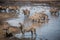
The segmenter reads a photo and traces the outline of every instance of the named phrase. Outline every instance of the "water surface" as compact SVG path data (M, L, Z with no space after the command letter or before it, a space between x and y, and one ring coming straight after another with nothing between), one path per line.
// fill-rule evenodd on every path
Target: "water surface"
M41 37L42 39L43 40L47 39L50 40L60 40L59 36L60 38L60 15L59 17L51 16L50 12L49 11L50 7L44 6L22 6L20 9L20 13L18 17L19 18L10 19L12 20L8 20L6 21L10 23L10 25L15 26L19 26L19 23L23 23L24 21L25 16L24 15L22 10L25 9L23 10L27 9L30 10L30 16L34 14L36 12L40 12L45 11L45 13L49 16L49 20L50 19L48 23L46 23L41 26L36 28L36 31L37 35L36 40L40 40ZM24 34L27 35L24 37L28 38L31 38L31 34L29 33ZM24 25L28 27L31 23L32 22L27 22L25 19L26 23L26 24ZM21 34L17 34L16 37L20 38L21 36Z

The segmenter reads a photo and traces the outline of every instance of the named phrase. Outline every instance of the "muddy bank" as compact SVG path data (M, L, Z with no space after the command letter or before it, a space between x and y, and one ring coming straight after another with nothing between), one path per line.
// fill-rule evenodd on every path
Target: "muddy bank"
M12 18L17 18L17 14L15 13L0 13L0 20L4 20Z

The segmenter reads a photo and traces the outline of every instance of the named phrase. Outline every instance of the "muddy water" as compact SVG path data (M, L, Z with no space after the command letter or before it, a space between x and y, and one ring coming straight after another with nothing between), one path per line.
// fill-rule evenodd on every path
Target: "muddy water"
M10 23L10 25L15 26L19 26L19 23L24 23L24 19L26 22L25 21L25 26L27 26L27 27L33 23L28 20L27 22L25 18L27 17L25 15L24 17L23 11L21 10L26 9L30 10L30 16L34 14L36 12L40 12L45 11L45 12L49 17L50 21L49 19L48 23L43 24L43 25L36 28L36 31L37 35L36 39L33 40L42 40L40 39L45 40L45 39L52 40L60 40L59 36L60 38L60 15L59 17L51 16L50 12L49 11L50 7L44 6L22 6L20 9L20 13L18 17L19 18L16 18L8 20L6 21ZM31 38L31 34L30 33L26 33L25 36L26 40L27 39ZM17 38L21 38L21 34L17 34L15 35Z

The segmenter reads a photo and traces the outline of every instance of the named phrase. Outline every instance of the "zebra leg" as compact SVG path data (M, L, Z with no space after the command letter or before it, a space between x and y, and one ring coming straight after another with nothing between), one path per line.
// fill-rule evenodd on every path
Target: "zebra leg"
M36 33L36 29L34 29L34 33L35 37L37 36Z
M33 31L31 31L31 36L33 39Z
M23 34L26 32L21 31L22 33L22 34L23 39L25 35Z
M40 19L39 18L37 22L40 23Z
M6 9L4 9L4 12L6 12Z
M52 16L53 14L53 12L49 12L51 13Z
M59 13L58 11L58 15L59 17Z

